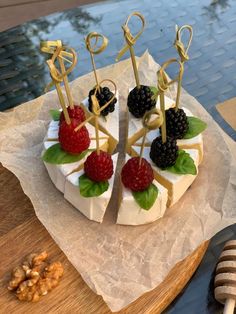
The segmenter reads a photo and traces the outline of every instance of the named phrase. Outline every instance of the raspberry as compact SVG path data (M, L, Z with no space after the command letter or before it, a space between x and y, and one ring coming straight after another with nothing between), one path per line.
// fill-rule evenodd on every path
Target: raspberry
M122 169L121 176L122 181L125 187L135 192L140 191L142 191L148 188L152 182L154 178L154 176L153 171L151 166L146 159L142 158L141 164L139 166L139 163L140 157L134 157L130 159L129 159L123 167Z
M166 131L168 136L176 139L180 139L183 138L187 131L189 126L188 123L187 117L183 109L179 109L176 111L175 112L175 108L171 108L167 110L166 109L165 115L166 113Z
M157 138L153 140L152 145L151 143L150 157L155 164L159 167L163 169L164 169L175 164L178 154L178 147L174 138L167 137L165 144L164 142L163 144L162 139L161 137L157 137Z
M100 92L97 91L96 96L98 100L100 108L101 107L103 107L114 95L110 90L108 87L100 87ZM115 97L114 99L106 108L101 111L101 115L103 116L107 116L107 115L115 110L115 105L117 101L117 100ZM91 97L95 92L95 88L89 92L89 109L92 113L92 102Z
M106 152L100 150L99 156L96 151L94 151L89 155L84 164L84 169L85 173L89 179L90 178L92 181L99 182L106 181L112 177L113 173L113 162L111 156L111 155Z
M148 86L140 85L140 88L136 87L132 90L130 92L128 96L128 100L127 104L130 112L137 118L141 118L144 116L145 112L150 110L155 107L157 101L151 98L155 95L154 94Z
M78 132L74 131L74 129L79 125L78 120L74 119L71 119L71 124L69 125L64 121L62 121L59 127L59 141L63 150L71 154L79 154L88 148L90 144L90 140L88 131L86 127L84 125Z
M74 105L74 108L72 109L69 107L67 107L67 110L70 118L74 118L74 119L78 120L78 123L85 121L86 118L85 113L82 107L78 105ZM60 116L60 123L65 120L65 119L63 111L62 112Z

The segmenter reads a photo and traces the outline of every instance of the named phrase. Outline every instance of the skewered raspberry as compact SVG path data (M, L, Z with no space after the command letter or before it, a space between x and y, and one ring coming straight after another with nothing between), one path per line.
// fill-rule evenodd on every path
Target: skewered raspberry
M146 159L142 158L141 163L139 165L140 157L134 157L130 159L129 159L123 167L122 169L121 176L122 183L123 183L125 187L135 192L140 191L147 189L152 182L154 178L154 176L153 171L151 166Z
M71 154L79 154L89 148L90 142L89 133L86 127L84 126L80 129L77 131L73 130L79 125L78 120L74 119L71 119L71 124L67 125L66 121L62 121L59 127L59 141L63 150Z
M187 131L189 126L188 122L187 117L183 109L179 109L176 111L175 112L175 108L171 108L167 110L166 109L165 115L166 113L166 128L167 136L175 138L175 139L179 139L183 138Z
M151 145L150 156L151 160L159 167L163 169L164 169L171 166L175 164L178 154L178 147L175 139L168 137L167 138L165 143L162 142L162 139L160 135L160 137L155 138Z
M97 89L96 96L97 97L99 104L100 108L104 106L109 100L111 100L114 95L110 90L108 87L100 87L100 93ZM106 108L101 111L101 115L106 116L115 110L115 105L117 101L117 100L115 97L114 99ZM89 100L88 98L89 104L89 109L92 113L92 101L91 96L94 95L95 91L95 88L89 92Z
M72 109L69 107L67 107L67 110L70 118L74 118L74 119L78 120L79 123L84 122L86 118L85 113L82 107L78 105L74 105L74 108ZM60 123L65 120L65 119L63 111L62 110L60 117Z
M130 91L127 104L130 112L137 118L141 118L144 116L145 112L151 110L156 105L156 101L154 98L154 94L148 86L140 85L140 89L136 86L133 90Z
M93 151L87 158L84 164L84 170L87 177L96 182L101 182L106 181L112 177L113 173L113 162L110 154L101 150L99 154L97 154L97 151Z

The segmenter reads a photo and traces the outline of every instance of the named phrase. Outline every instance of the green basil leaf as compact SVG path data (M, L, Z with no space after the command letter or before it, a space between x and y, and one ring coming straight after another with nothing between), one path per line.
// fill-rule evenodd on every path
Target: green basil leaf
M72 163L80 160L85 157L88 152L88 150L86 150L79 154L75 155L70 154L61 149L60 143L57 143L47 149L44 153L42 157L43 161L53 164L61 164Z
M91 180L84 174L79 177L79 182L80 194L84 197L95 197L100 195L107 191L109 187L109 182L107 181L99 182L95 182Z
M151 86L149 87L152 92L154 95L153 94L152 99L155 99L156 101L158 93L158 89L156 87L152 86Z
M188 130L184 137L184 139L190 139L198 135L204 131L207 127L207 124L203 121L200 119L196 117L189 117L188 115L187 119L189 124L189 126Z
M176 162L173 166L168 167L163 169L176 174L190 174L195 175L197 174L197 170L193 160L189 154L183 150L179 150L178 152L178 156Z
M60 119L61 112L59 110L55 109L52 109L49 111L51 116L54 121L59 121Z
M146 190L138 192L132 192L132 194L135 200L138 204L139 206L145 210L149 210L152 207L156 200L158 195L158 189L154 184L150 184L150 185Z

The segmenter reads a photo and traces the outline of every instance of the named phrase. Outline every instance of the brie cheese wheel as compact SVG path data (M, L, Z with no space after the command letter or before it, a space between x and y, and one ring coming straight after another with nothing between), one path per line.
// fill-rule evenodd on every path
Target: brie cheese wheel
M133 144L143 136L144 132L142 121L142 118L135 118L131 113L127 111L127 116L128 114L127 121L128 125L127 126L128 131L128 135L126 151L130 154L130 149ZM165 104L166 109L168 109L174 106L174 100L171 99L165 96ZM156 108L160 109L160 103L159 96L156 104Z
M100 130L102 131L109 136L109 148L108 152L111 154L113 153L119 141L119 95L117 91L116 95L117 101L115 105L115 110L107 115L105 118L101 114L98 119L99 125ZM81 104L86 111L88 117L92 114L89 110L88 107L88 96ZM94 121L92 119L91 124L95 125L94 124Z
M117 224L130 225L140 225L150 223L155 221L163 216L165 212L168 198L168 193L167 189L160 184L154 179L152 183L158 188L158 195L156 200L152 207L148 210L142 209L135 200L130 190L124 187L124 186L121 182L122 188L120 204L117 219ZM130 157L126 156L127 161Z
M195 179L197 175L185 174L177 174L166 171L168 170L163 170L157 167L152 161L149 155L150 151L150 147L145 147L143 152L143 156L151 165L154 171L154 176L156 180L168 190L168 206L171 206L177 202L191 185ZM192 149L184 149L190 156L193 160L198 171L199 155L198 150ZM140 147L132 146L132 154L136 156L140 153Z
M89 219L101 223L103 220L104 215L112 194L113 187L116 168L118 153L112 156L114 171L112 178L109 180L109 186L108 190L103 193L102 195L94 197L84 197L80 194L79 183L79 177L84 174L84 170L77 172L72 173L71 175L67 176L66 180L64 196L66 200L67 200L77 209Z
M52 181L58 190L64 193L64 191L66 176L70 174L74 171L81 169L89 153L89 151L82 159L76 162L63 164L58 165L45 162L44 163L47 169L49 175ZM49 124L49 127L46 138L44 140L44 148L43 152L50 147L57 143L58 143L58 133L59 123L54 121ZM109 145L109 139L108 135L104 134L103 132L99 131L99 139L100 149L107 152ZM88 124L86 126L88 130L91 141L89 149L96 149L95 129L92 125Z
M177 144L180 149L197 149L199 153L199 165L202 161L203 157L203 139L202 134L200 134L190 139L181 139L177 140ZM156 137L160 136L159 128L155 130L152 130L147 133L145 142L147 146L151 146L151 144ZM187 116L193 116L193 115L190 110L186 109L187 108L182 107ZM140 145L141 147L142 141L142 135L133 145L139 146Z

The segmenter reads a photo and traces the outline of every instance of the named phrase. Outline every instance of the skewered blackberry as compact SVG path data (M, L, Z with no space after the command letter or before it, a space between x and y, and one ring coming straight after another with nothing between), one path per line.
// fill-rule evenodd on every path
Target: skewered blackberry
M140 85L140 89L136 86L133 90L130 91L127 104L130 112L137 118L141 118L144 116L145 112L151 110L156 104L156 100L152 98L154 98L154 94L148 86Z
M175 112L175 108L171 108L167 110L166 109L165 115L166 113L166 132L167 136L177 139L179 139L183 138L187 131L189 126L188 122L187 117L183 109L179 109L176 111Z
M108 87L100 87L100 92L97 90L96 96L98 100L100 107L100 108L104 106L114 95L110 90ZM101 115L106 116L115 110L115 105L117 101L117 100L115 97L114 99L106 108L101 111ZM94 95L95 91L95 88L89 92L89 111L93 112L92 111L92 103L91 96Z
M178 154L178 147L175 139L168 137L167 136L165 144L164 142L163 144L161 136L160 136L155 139L153 141L151 145L150 153L150 157L153 162L159 167L163 169L164 169L171 166L175 164Z

